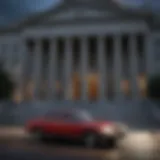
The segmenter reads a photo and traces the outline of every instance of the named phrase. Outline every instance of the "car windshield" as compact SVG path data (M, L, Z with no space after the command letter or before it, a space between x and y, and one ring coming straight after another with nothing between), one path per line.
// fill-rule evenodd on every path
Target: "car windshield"
M52 111L46 112L48 113L44 116L47 118L54 118L58 119L57 118L61 119L65 118L70 119L77 121L81 121L86 122L94 121L94 119L92 115L85 110L80 110L74 109L76 110L68 111L62 111L64 110L60 111Z
M78 119L82 121L93 121L94 119L92 116L92 115L85 111L79 111L77 114Z

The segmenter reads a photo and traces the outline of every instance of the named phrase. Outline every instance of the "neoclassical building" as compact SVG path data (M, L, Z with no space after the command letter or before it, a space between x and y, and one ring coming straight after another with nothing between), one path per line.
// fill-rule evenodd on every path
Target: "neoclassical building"
M4 62L6 70L9 71L17 85L13 97L22 100L85 100L97 100L130 98L135 99L142 97L146 94L146 85L148 76L152 74L155 70L158 71L158 61L155 61L155 55L158 55L159 49L153 50L160 45L156 45L155 40L158 44L159 28L158 22L154 22L152 14L146 11L135 11L121 6L111 0L65 0L55 7L28 17L22 21L9 26L0 30L0 57Z

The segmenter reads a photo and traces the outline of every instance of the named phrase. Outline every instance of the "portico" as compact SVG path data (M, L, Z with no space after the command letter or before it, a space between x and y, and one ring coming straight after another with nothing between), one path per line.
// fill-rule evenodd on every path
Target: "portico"
M123 99L125 96L121 87L121 83L124 78L125 74L125 70L128 70L130 81L131 90L132 98L138 98L140 93L139 91L137 79L139 72L139 56L140 54L138 50L138 36L141 35L145 38L146 33L137 32L133 33L123 34L114 34L115 33L99 35L67 36L62 38L56 37L51 37L45 38L46 42L48 42L48 49L44 50L44 39L43 37L34 38L30 39L34 42L34 46L32 52L33 55L32 60L33 65L31 69L33 72L30 78L31 78L35 85L33 89L33 97L38 100L40 94L42 85L46 85L45 88L45 97L48 99L56 99L57 95L56 82L59 81L63 87L63 97L65 100L69 100L73 99L73 86L72 81L73 73L76 72L80 75L81 87L81 93L80 100L88 100L88 88L87 75L91 74L92 72L97 73L99 81L98 92L98 99L101 100L107 99L108 87L109 79L113 79L112 86L113 84L112 90L114 99ZM124 40L125 36L127 39L125 48L124 44ZM144 57L143 58L147 59L146 53L142 53ZM22 65L26 65L25 59ZM76 47L75 45L77 39L78 44ZM30 55L27 51L26 56ZM92 58L93 55L93 62L90 62ZM46 55L46 62L42 62L44 61ZM124 58L128 56L128 63L126 58ZM129 65L125 65L126 62ZM148 47L144 45L143 47ZM77 52L75 51L77 48ZM47 82L46 84L43 82ZM75 49L73 48L78 47Z

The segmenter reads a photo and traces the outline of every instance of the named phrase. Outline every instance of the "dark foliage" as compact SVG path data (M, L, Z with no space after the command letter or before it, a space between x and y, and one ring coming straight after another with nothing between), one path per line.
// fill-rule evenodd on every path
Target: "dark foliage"
M160 75L155 75L153 76L149 79L149 80L147 88L148 90L148 97L154 100L160 100Z
M2 66L2 64L0 64L0 100L7 100L11 98L14 88L14 84L9 76L10 75L6 72L5 71Z

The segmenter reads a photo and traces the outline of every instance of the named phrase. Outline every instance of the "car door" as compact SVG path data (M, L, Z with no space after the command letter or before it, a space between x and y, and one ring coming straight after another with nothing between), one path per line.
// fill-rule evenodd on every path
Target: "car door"
M70 114L64 114L62 120L63 118L63 122L61 126L62 127L61 129L65 136L69 137L70 138L75 138L80 136L83 129L83 125L74 115Z
M49 133L50 134L58 136L62 136L63 134L63 129L62 131L63 125L63 123L61 119L61 114L57 112L53 112L55 113L48 113L50 114L46 115L45 120L45 132Z

